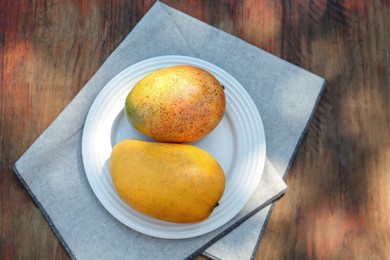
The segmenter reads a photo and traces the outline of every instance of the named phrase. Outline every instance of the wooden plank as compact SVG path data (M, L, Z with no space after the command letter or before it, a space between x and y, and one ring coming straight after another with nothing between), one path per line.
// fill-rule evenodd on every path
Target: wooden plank
M390 220L386 217L390 212L390 193L386 186L390 178L389 94L390 82L389 5L375 1L287 1L284 4L283 57L298 65L325 77L328 81L328 85L287 181L289 189L286 195L276 206L255 259L390 259Z

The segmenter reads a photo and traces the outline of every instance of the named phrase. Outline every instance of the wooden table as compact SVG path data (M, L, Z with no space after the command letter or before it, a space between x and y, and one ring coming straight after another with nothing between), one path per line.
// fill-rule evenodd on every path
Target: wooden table
M289 187L287 194L277 202L257 252L256 259L390 259L390 190L387 186L390 182L390 5L388 0L366 1L306 0L290 1L256 0L204 1L166 0L162 2L234 35L271 53L326 78L328 84L286 181ZM43 1L0 0L0 136L1 178L0 259L65 259L69 258L47 223L13 172L12 165L68 104L109 55L156 1L152 0Z

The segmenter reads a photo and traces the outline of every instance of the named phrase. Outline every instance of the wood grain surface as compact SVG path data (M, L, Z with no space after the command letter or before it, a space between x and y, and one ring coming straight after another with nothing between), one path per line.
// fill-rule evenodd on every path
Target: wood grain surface
M275 55L327 79L328 84L289 174L286 179L289 190L276 204L254 259L390 259L390 182L390 2L386 0L347 1L319 0L274 1L270 0L201 0L164 0L163 2L209 24L234 35ZM68 104L109 55L132 29L153 4L155 0L98 0L94 1L60 0L24 0L0 0L0 197L0 259L70 259L62 246L12 170L13 164Z

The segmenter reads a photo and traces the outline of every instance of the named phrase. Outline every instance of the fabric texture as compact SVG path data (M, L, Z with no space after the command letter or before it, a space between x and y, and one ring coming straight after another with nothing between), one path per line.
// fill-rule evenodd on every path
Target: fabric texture
M169 259L180 259L191 258L200 253L214 259L248 259L252 258L260 239L269 215L272 203L287 190L283 179L291 163L325 85L324 79L287 62L220 30L206 24L157 1L148 12L93 76L64 110L14 165L15 172L22 182L60 240L73 259L158 259L162 257ZM90 187L84 171L81 153L82 131L89 108L100 91L115 75L136 62L161 55L185 55L202 59L221 67L241 83L251 96L259 110L265 129L267 145L267 158L262 178L255 193L240 213L224 226L207 234L193 238L174 240L151 237L132 230L115 219L100 203Z

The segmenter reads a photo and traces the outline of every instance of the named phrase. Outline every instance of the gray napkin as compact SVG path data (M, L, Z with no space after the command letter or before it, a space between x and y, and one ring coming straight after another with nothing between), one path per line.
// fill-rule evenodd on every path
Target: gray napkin
M286 187L282 179L291 163L292 158L306 128L324 86L324 79L288 63L237 38L190 17L161 3L157 2L119 46L107 59L96 73L66 108L15 164L14 170L73 259L158 259L162 257L170 259L190 258L200 253L212 258L229 259L250 259L254 253L271 208L271 203L285 192ZM152 57L171 54L192 56L206 60L224 69L239 81L251 95L259 109L265 129L267 145L267 158L263 175L255 193L242 211L232 220L217 230L195 238L175 240L161 239L141 234L125 226L111 216L99 202L93 193L86 178L81 157L81 142L83 125L88 111L96 96L109 80L125 68L139 61Z

